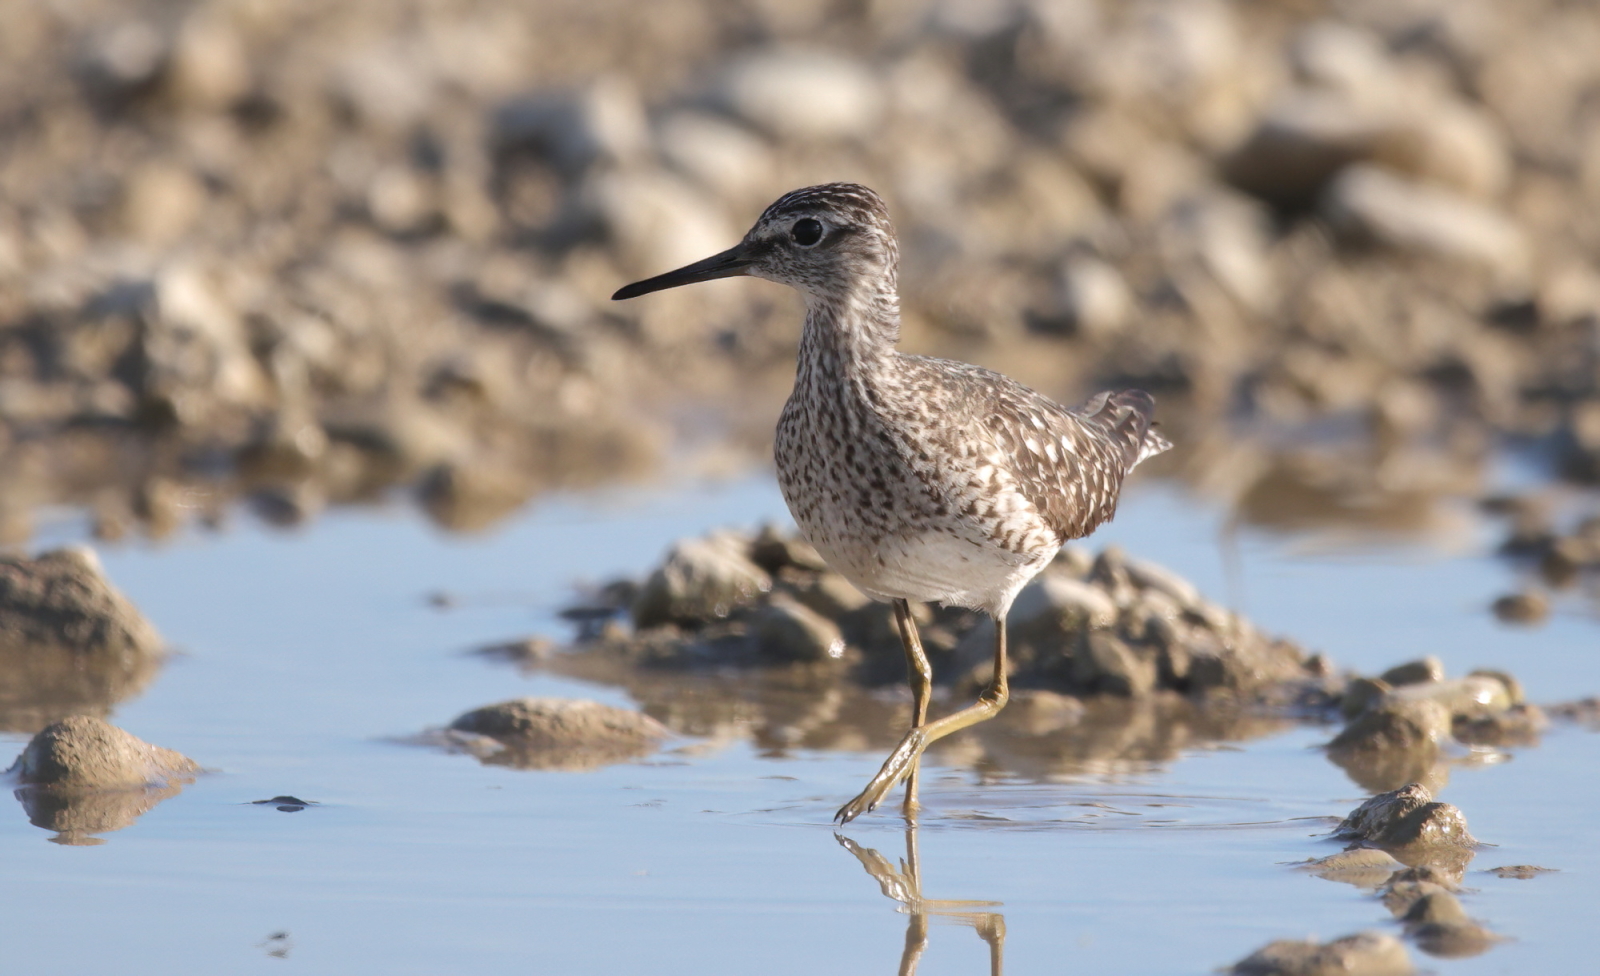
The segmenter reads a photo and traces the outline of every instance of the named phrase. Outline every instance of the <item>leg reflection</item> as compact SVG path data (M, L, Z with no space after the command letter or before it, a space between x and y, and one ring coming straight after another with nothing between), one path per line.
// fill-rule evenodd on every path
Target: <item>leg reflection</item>
M899 972L900 976L912 976L927 946L930 920L935 917L970 926L989 946L991 976L1001 976L1003 969L1003 947L1006 931L1004 917L999 912L978 910L1001 906L1001 902L970 900L928 899L921 894L917 825L911 821L905 831L906 856L897 867L875 849L864 848L841 834L834 834L839 843L854 856L878 883L884 895L900 903L909 918Z

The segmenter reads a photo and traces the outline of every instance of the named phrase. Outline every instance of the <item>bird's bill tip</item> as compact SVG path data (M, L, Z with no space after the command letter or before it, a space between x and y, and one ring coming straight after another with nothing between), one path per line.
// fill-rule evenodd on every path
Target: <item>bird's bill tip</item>
M742 244L721 253L686 266L657 276L632 283L617 290L612 296L612 300L624 300L683 285L729 277L747 275L752 261L745 248Z

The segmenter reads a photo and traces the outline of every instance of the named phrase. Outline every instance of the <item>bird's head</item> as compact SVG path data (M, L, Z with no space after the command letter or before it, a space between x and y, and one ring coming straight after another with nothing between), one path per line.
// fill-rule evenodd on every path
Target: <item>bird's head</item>
M830 183L791 191L769 206L737 246L691 265L625 286L611 297L618 301L690 283L744 275L762 278L796 287L810 300L845 292L863 279L877 279L892 290L899 257L893 229L882 199L868 187L849 183Z

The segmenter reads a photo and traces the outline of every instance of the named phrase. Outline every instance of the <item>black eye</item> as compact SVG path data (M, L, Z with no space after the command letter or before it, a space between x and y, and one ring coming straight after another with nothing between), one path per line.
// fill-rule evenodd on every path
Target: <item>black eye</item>
M793 226L791 233L793 241L802 246L808 247L816 244L823 236L823 226L818 220L811 218L804 218L797 221Z

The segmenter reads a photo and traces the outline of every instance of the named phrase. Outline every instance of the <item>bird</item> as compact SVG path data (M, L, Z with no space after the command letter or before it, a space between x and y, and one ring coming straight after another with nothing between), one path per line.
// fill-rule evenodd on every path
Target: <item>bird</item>
M806 305L793 389L780 415L773 448L779 487L801 534L831 567L872 599L891 603L906 657L913 702L910 728L860 794L842 806L833 819L842 824L875 809L896 785L905 780L904 817L913 822L919 807L917 781L922 752L934 741L995 716L1009 700L1005 618L1019 591L1052 561L1064 542L1087 535L1114 515L1124 480L1137 464L1173 446L1153 428L1154 398L1143 390L1106 391L1070 409L998 372L960 362L900 352L899 247L887 207L877 192L856 183L829 183L790 191L768 206L738 244L705 260L621 287L612 297L623 301L680 285L749 275L796 288ZM933 721L927 719L933 676L910 606L912 600L986 612L995 622L992 677L976 702Z

